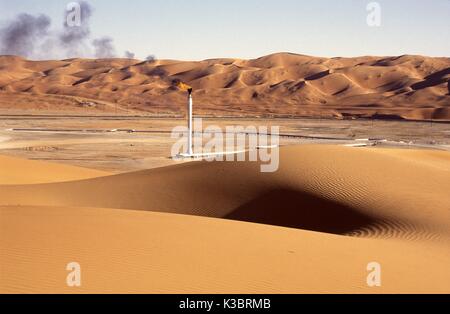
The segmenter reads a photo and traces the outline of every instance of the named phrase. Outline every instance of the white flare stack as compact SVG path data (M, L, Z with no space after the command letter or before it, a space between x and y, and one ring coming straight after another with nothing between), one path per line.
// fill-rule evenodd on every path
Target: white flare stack
M188 133L189 131L188 138L188 143L187 156L193 156L193 104L192 93L193 92L189 91L188 96L188 112L187 116L188 122Z

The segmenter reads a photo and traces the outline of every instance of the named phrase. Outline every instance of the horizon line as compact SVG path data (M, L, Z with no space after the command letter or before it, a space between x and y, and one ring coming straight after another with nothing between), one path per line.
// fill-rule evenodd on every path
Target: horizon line
M325 56L313 55L284 51L275 52L251 58L233 57L212 57L204 59L186 59L164 58L159 58L155 56L155 59L152 61L170 61L193 62L200 62L216 60L224 60L228 59L237 60L255 60L260 59L266 57L277 55L291 55L307 57L311 58L334 59L341 59L346 58L350 59L363 58L382 58L397 57L399 58L408 56L415 57L440 58L450 58L450 56L438 56L419 54L410 53L406 53L398 55L369 55L371 54L364 55L342 56L335 56L331 57ZM23 59L29 61L43 62L46 61L67 61L80 59L87 60L134 60L143 62L150 61L145 59L135 58L129 58L118 56L107 58L83 57L72 57L61 59L34 59L19 55L0 55L0 57L14 57Z

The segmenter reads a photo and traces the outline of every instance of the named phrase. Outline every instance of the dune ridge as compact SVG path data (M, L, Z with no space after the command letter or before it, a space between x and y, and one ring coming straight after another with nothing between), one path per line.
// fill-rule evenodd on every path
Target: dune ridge
M450 58L435 58L420 56L337 58L323 58L287 53L278 53L252 60L232 59L214 59L194 62L171 60L143 61L127 59L75 59L56 61L31 61L12 56L0 56L0 108L11 110L23 109L63 111L79 111L87 108L93 112L147 113L156 114L179 114L184 110L185 96L171 87L172 80L179 79L191 84L195 90L196 113L201 115L230 116L297 116L342 118L346 116L372 118L425 120L450 120ZM33 95L33 101L26 96Z
M89 178L91 171L84 179L67 182L54 182L62 177L57 172L78 170L74 168L62 169L60 165L0 157L0 166L9 164L6 176L0 176L0 182L4 183L9 176L17 176L21 167L40 166L46 183L32 184L37 178L23 179L15 185L0 185L0 293L450 293L449 251L450 153L443 151L355 148L336 146L306 145L282 147L280 151L280 170L271 174L260 174L260 163L238 162L194 162L157 169ZM82 266L82 286L75 289L67 287L65 265L75 261ZM367 264L375 261L382 266L382 287L371 288L366 284Z
M450 157L447 152L414 152L387 149L365 150L344 147L311 145L281 148L280 169L273 174L259 174L259 163L241 162L196 162L169 167L103 177L71 182L21 186L3 186L0 192L0 205L86 207L126 209L152 211L230 219L343 235L353 235L388 238L440 238L449 236L447 223L449 219Z
M0 186L5 185L43 184L42 183L71 181L111 175L108 172L85 168L45 162L29 160L25 160L4 156L0 156Z

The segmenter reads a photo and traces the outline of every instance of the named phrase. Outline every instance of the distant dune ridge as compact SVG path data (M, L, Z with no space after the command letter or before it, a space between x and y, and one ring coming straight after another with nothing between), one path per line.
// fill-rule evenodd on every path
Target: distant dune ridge
M12 185L0 180L0 293L29 292L202 293L450 293L449 251L450 157L449 152L387 149L362 149L345 147L305 145L281 148L279 172L261 175L258 163L242 162L196 162L150 170L114 175L100 173L93 179L94 172L85 171L83 180L57 183L50 175L61 176L58 171L67 171L67 180L73 170L48 163L38 163L45 175ZM83 273L82 286L74 290L65 285L65 265L73 260L81 264ZM0 158L0 168L8 164L7 177L17 178L24 164L31 168L34 161ZM367 286L367 265L373 261L382 265L382 286L374 288Z
M34 184L56 182L60 182L78 180L108 175L108 173L106 172L78 167L59 164L51 164L52 171L48 171L49 164L41 161L21 160L19 164L15 158L0 156L0 185L5 184L11 185L30 184Z
M450 120L450 58L437 58L418 56L338 58L323 58L287 53L279 53L252 60L230 59L214 59L196 62L168 60L157 60L141 61L129 59L74 59L59 61L30 61L14 56L0 56L0 109L29 109L76 110L81 101L77 98L96 100L98 104L92 104L93 110L111 111L117 103L120 111L145 112L156 114L184 114L185 95L172 88L172 81L178 78L194 87L195 114L223 116L302 116L342 118L346 116L378 118ZM55 101L56 96L72 96ZM33 95L33 99L25 99L27 93Z

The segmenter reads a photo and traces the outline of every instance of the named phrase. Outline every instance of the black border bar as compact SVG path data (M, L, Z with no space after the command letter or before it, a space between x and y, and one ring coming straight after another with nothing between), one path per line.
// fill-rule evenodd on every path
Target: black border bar
M397 305L409 308L429 310L430 304L445 305L450 305L450 295L0 295L0 301L2 305L12 305L18 308L25 306L34 309L41 307L45 309L54 308L76 310L84 310L95 307L127 311L134 307L148 309L144 312L151 312L159 310L166 312L187 313L226 313L243 312L256 313L288 311L305 312L305 306L314 306L315 310L326 309L338 309L361 308L387 310L386 306ZM199 305L205 305L204 301L213 302L209 311L205 308L198 307L194 308L182 308L182 301L193 301ZM270 300L268 308L267 301L263 300Z

